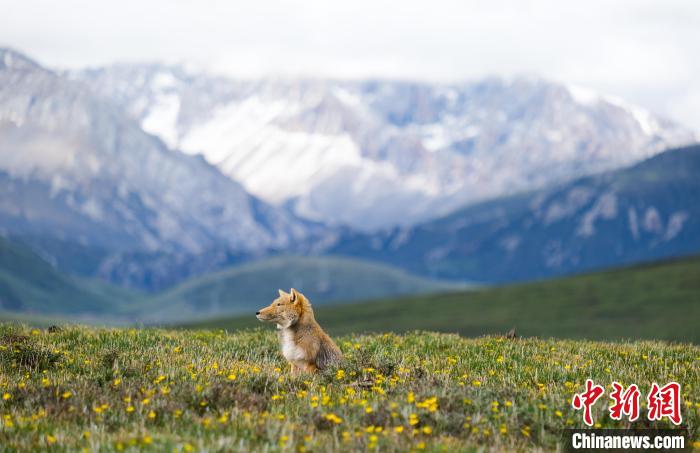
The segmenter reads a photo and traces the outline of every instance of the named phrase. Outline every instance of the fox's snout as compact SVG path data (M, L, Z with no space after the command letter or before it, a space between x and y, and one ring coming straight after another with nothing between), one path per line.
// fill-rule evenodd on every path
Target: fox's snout
M261 321L268 321L273 317L274 313L270 313L269 306L268 308L264 308L259 310L255 313L257 319Z

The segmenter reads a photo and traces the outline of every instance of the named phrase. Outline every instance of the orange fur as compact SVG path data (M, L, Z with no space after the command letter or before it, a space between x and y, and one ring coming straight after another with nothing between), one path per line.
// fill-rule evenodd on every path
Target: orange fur
M290 364L293 373L304 372L313 372L321 370L338 361L342 358L342 353L333 341L323 330L315 320L313 310L307 298L302 294L292 288L289 294L279 289L279 297L273 301L271 305L258 311L256 315L259 320L267 322L273 322L277 324L278 334L283 355Z

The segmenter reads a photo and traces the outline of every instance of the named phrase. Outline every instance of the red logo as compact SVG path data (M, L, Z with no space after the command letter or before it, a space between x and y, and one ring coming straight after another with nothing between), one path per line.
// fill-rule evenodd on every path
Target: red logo
M660 420L664 417L668 417L675 425L681 424L682 418L680 408L680 383L672 382L661 388L654 382L647 397L648 407L648 419L651 421L656 420Z
M617 382L613 382L613 391L610 395L610 397L615 403L609 407L610 417L615 420L621 420L623 414L627 415L631 423L639 418L639 402L640 392L636 384L630 385L623 393L623 386Z
M589 426L593 426L593 419L591 413L591 408L595 403L605 392L605 388L599 385L595 385L591 379L586 379L586 391L580 394L575 394L572 401L572 406L577 410L584 409L584 422Z

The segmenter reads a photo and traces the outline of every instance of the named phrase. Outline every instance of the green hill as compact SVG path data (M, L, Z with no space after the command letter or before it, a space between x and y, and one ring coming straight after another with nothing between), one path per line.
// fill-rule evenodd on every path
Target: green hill
M21 243L0 237L0 311L11 314L50 316L91 316L114 315L121 313L128 305L137 301L140 296L133 292L95 281L69 276L60 272Z
M469 336L498 333L516 327L519 334L531 336L600 339L642 338L700 342L700 257L689 258L569 277L560 279L466 292L460 292L372 301L350 305L322 306L315 309L318 321L333 334L373 331L393 331L398 332L419 329L458 333ZM219 319L187 324L187 328L222 328L233 330L259 324L252 315Z
M149 295L62 273L21 242L0 237L0 319L18 320L42 326L56 319L94 321L106 323L143 321L148 323L190 319L195 316L252 312L271 301L276 295L276 289L294 287L308 294L317 304L363 300L399 294L417 294L454 289L464 289L467 285L442 282L421 278L388 266L355 259L332 257L275 257L233 267L214 273L192 278L169 290L153 295Z
M389 266L356 259L336 257L308 257L286 256L267 259L230 268L222 271L191 279L172 289L154 296L142 310L151 319L174 319L189 315L204 317L208 313L232 313L253 312L264 305L268 305L277 294L277 288L287 289L293 287L303 292L318 305L334 302L344 302L386 297L390 295L415 294L459 289L464 289L466 285L460 285L421 278Z

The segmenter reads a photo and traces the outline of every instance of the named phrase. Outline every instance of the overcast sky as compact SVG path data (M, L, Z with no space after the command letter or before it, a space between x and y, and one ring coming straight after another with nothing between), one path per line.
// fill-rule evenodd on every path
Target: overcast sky
M700 130L700 1L694 0L575 0L492 0L488 1L452 0L307 0L294 1L250 0L121 0L110 2L95 0L0 0L0 46L11 46L53 67L97 66L118 61L145 61L192 62L198 66L236 76L275 75L304 75L348 78L373 77L431 80L470 79L486 75L539 75L563 82L579 84L627 99Z

